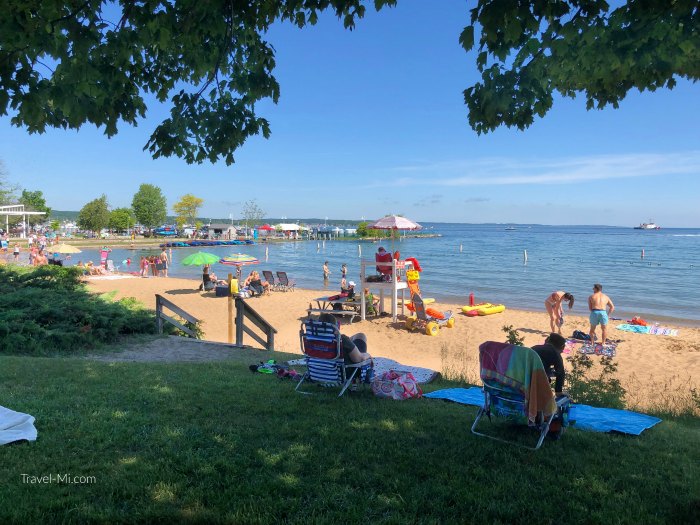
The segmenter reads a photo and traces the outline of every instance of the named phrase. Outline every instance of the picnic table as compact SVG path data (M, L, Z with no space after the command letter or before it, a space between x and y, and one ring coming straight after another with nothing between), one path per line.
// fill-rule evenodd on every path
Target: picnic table
M314 299L318 308L311 308L307 309L308 314L315 313L330 313L336 316L349 317L349 322L352 323L355 317L360 315L360 310L361 304L359 300L355 299L349 299L346 297L339 297L336 295L332 296L325 296ZM337 305L341 305L341 309L333 308Z

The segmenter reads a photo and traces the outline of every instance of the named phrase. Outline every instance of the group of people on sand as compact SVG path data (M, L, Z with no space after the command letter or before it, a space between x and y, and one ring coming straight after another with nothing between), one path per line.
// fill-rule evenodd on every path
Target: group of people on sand
M601 284L597 283L593 285L593 292L588 299L590 329L589 334L591 342L595 341L596 337L595 333L598 325L601 325L601 341L603 345L607 342L607 326L610 316L614 311L615 307L612 301L607 295L603 293L603 288ZM551 293L545 301L545 307L550 319L550 332L560 334L564 321L564 317L562 303L568 301L568 308L572 309L575 300L573 294L563 291L556 291Z
M141 277L148 277L149 273L154 277L168 277L169 256L164 248L159 255L142 256L140 262L140 273Z

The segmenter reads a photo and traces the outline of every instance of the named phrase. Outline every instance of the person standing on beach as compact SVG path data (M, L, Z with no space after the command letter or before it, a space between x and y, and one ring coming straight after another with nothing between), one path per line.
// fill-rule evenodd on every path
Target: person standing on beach
M16 243L13 251L14 261L19 261L20 247L18 243Z
M593 289L593 294L588 298L588 302L590 313L590 334L591 342L595 342L595 330L597 325L601 324L602 340L602 344L606 345L606 335L609 316L615 309L614 304L608 296L602 292L602 284L594 284Z
M165 248L164 247L160 255L160 261L162 266L161 266L163 274L162 276L164 277L168 277L168 264L169 260L168 255Z
M325 261L323 267L323 275L324 281L328 281L331 272L328 266L328 261Z
M561 335L561 328L564 322L563 313L562 302L567 300L569 309L570 311L572 309L574 302L574 296L568 292L560 291L556 291L551 293L545 301L545 307L550 319L550 332L555 332Z
M100 251L100 264L103 268L107 269L107 262L108 254L112 251L107 246L103 246L103 247Z

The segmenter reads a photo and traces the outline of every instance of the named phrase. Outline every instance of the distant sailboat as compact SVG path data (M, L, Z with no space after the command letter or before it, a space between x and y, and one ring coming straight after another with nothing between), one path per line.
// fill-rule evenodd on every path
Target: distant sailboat
M505 227L505 231L516 231L516 228L514 226L510 225Z

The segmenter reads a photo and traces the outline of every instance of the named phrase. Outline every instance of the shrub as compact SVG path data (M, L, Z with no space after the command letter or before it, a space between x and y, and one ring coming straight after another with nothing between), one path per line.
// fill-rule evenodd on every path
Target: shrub
M520 336L516 329L514 329L512 325L504 325L501 330L507 334L507 338L506 342L513 345L522 346L524 345L524 338Z
M600 357L601 368L597 375L593 375L594 361L586 354L575 354L567 358L571 366L571 370L566 376L568 392L574 402L583 403L611 408L624 408L626 391L615 376L617 372L617 364L611 357Z
M155 315L132 298L111 302L88 292L80 280L80 272L74 268L66 268L55 266L44 266L36 268L6 267L0 267L0 347L5 353L44 354L59 352L68 352L96 347L105 343L110 343L125 335L151 333L156 331Z

